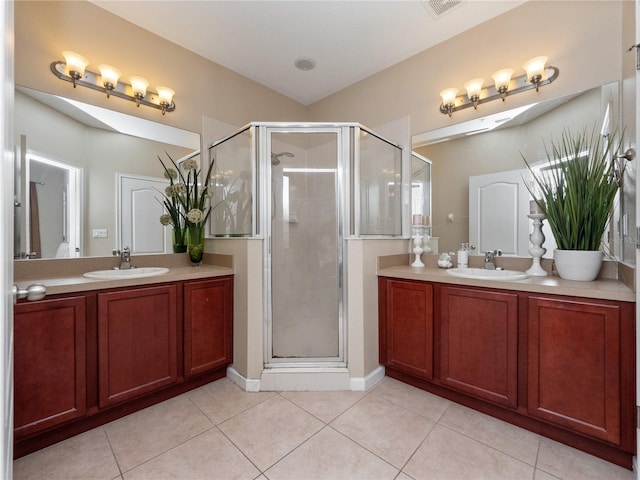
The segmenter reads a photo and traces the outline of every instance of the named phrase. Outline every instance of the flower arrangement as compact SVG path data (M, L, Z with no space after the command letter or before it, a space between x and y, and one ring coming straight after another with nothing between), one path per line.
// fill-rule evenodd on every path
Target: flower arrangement
M172 225L174 230L174 252L185 251L187 244L197 242L203 245L204 240L204 225L210 216L212 208L209 202L214 193L210 184L211 180L211 172L214 164L212 160L202 184L198 184L201 171L198 161L192 158L183 161L179 167L167 152L170 164L164 162L159 155L158 158L164 170L164 177L168 179L170 183L164 191L162 202L167 212L160 216L160 221L164 226ZM192 238L187 238L187 234Z

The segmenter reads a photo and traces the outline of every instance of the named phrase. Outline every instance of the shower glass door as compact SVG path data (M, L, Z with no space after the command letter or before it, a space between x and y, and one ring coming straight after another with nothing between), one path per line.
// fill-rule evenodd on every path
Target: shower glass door
M268 314L267 366L290 364L297 367L311 362L315 365L325 362L333 364L344 361L342 299L342 241L340 205L342 196L339 178L340 129L328 129L303 133L273 129L267 134L267 146L269 153L270 185L265 186L270 192L268 225L270 242L268 269L270 288Z

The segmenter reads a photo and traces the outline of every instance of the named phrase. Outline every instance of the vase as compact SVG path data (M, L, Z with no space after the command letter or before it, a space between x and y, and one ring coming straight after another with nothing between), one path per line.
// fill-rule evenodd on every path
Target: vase
M599 273L603 259L603 253L599 250L595 251L573 250L562 250L556 249L554 252L554 260L559 275L562 279L582 281L592 281L596 279Z
M187 252L192 263L197 267L202 261L204 250L204 226L200 225L200 226L188 226L187 245Z
M183 253L187 251L187 245L186 240L187 230L184 228L178 228L174 227L172 231L173 253Z

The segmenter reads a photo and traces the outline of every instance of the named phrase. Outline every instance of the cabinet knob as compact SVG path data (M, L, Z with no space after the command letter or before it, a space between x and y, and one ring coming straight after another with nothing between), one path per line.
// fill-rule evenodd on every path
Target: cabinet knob
M17 285L13 284L13 295L14 305L18 299L22 299L25 298L30 301L34 301L43 299L46 295L46 287L41 284L34 284L30 285L25 289L20 289Z

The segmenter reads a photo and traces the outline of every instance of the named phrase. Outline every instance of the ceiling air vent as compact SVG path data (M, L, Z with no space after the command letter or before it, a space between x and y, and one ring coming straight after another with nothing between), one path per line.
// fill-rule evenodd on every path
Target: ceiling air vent
M457 5L461 3L461 0L423 0L423 6L435 19L450 10Z

